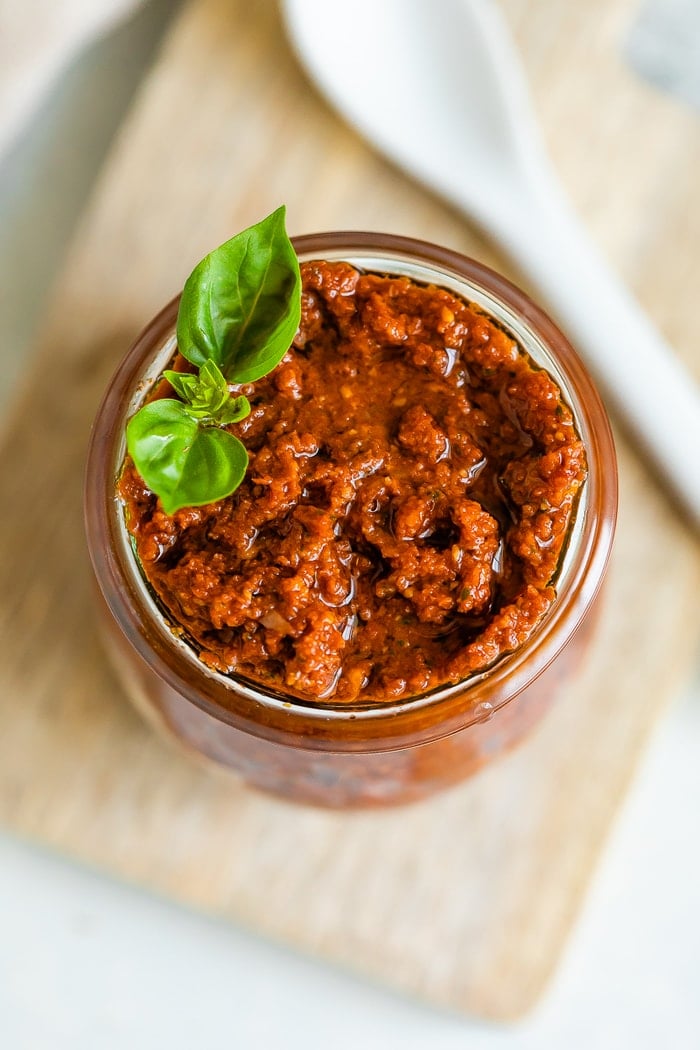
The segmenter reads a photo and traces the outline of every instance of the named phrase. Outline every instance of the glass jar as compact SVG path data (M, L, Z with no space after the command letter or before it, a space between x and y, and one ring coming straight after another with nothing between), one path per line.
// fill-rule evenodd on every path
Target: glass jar
M610 427L599 396L585 368L557 327L526 295L489 268L454 252L411 239L378 234L330 233L294 239L300 260L346 260L358 268L435 284L477 304L511 332L536 363L552 374L572 412L587 453L588 475L579 498L558 580L556 600L527 642L486 671L457 684L399 702L352 704L312 703L266 691L208 669L161 612L145 582L133 551L115 486L125 454L125 424L175 354L176 298L147 326L116 371L96 417L89 450L85 496L88 545L101 597L106 648L127 693L150 721L190 751L238 772L246 783L293 801L336 807L394 804L417 799L458 782L521 739L571 678L588 643L596 603L612 543L617 503L616 461Z

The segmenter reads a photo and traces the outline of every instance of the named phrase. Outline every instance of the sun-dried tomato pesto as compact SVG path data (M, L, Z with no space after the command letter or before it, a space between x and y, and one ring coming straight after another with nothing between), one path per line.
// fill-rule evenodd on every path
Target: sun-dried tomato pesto
M447 291L401 278L362 273L345 263L304 263L302 321L294 345L271 375L235 391L247 393L253 407L248 419L231 427L250 451L250 467L242 486L227 500L167 516L129 462L118 485L144 572L172 619L184 627L207 665L311 701L384 701L408 697L481 671L524 643L555 598L554 581L576 498L585 476L585 452L556 384L485 313Z

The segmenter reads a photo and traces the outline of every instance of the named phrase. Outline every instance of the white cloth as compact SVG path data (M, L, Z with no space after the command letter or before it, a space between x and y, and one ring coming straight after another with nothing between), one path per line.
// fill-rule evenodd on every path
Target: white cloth
M673 93L700 109L700 3L696 0L645 0L641 12L630 33L624 49L625 56L634 69L656 86Z
M143 0L0 0L0 157L4 153L25 122L31 115L58 75L82 47L131 13Z

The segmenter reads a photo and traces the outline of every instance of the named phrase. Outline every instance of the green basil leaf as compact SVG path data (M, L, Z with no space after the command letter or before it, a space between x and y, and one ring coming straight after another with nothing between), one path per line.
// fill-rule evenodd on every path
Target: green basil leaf
M177 336L179 351L192 363L201 366L207 361L215 362L229 381L237 383L253 382L274 369L289 348L299 325L301 304L301 281L298 260L285 229L285 209L283 205L262 221L230 239L203 259L195 268L185 284L178 313Z
M184 400L185 409L192 418L212 425L225 426L239 421L249 415L251 410L248 399L242 395L232 398L225 378L213 361L206 361L199 370L198 376L166 370L163 375Z
M163 374L173 388L184 400L190 415L195 419L215 418L222 407L230 400L229 385L217 368L213 361L205 361L196 376L167 371Z
M249 401L243 394L235 398L230 398L226 404L217 412L216 422L223 426L238 422L247 417L251 411L251 407Z
M187 373L182 373L171 370L165 370L162 375L166 379L173 389L184 401L189 402L195 391L198 381L197 376Z
M213 361L207 360L199 369L199 386L197 390L197 404L208 405L211 409L212 415L216 415L230 400L230 395L227 381L218 367Z
M171 399L161 399L143 406L130 420L126 429L127 447L137 469L148 486L160 499L166 513L171 515L183 507L203 505L227 497L240 485L248 465L247 453L242 443L227 431L201 425L189 415L185 404Z
M197 410L193 415L198 417L215 416L230 398L228 385L224 377L214 362L208 361L200 369L198 375L184 374L169 370L164 371L164 376L188 407Z

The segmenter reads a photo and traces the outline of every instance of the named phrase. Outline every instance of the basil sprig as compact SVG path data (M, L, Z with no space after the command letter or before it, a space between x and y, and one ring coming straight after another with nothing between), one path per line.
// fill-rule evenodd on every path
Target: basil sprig
M163 375L183 401L188 415L200 422L214 426L224 426L240 421L250 414L250 404L245 396L232 397L226 379L214 361L205 361L197 375L166 370Z
M198 368L196 375L168 370L163 374L181 400L165 398L146 403L128 422L126 432L128 452L146 484L159 497L166 513L171 515L183 507L203 505L229 496L241 483L248 465L247 451L241 441L226 429L251 413L247 397L231 393L229 384L251 383L269 373L287 352L299 325L301 306L301 282L298 260L285 229L285 207L281 207L266 218L229 240L203 259L188 278L181 297L177 321L177 337L179 353Z

